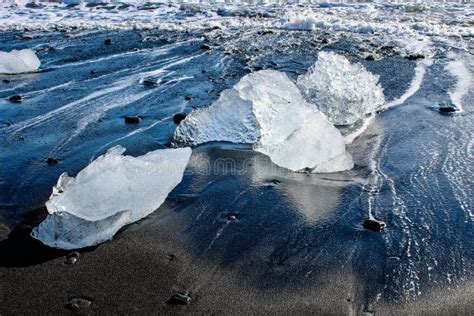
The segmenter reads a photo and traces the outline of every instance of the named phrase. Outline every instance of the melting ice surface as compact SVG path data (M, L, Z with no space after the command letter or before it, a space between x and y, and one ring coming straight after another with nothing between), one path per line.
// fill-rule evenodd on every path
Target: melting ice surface
M0 52L0 74L16 74L30 72L37 70L40 67L41 63L33 50L29 49L25 49L21 50L13 50L10 52Z
M181 144L196 145L213 141L226 141L236 143L253 144L254 149L270 157L275 164L294 171L309 169L313 172L334 172L351 169L354 165L350 154L346 152L344 140L340 133L314 105L307 103L294 83L282 72L271 70L263 70L245 76L232 89L224 90L219 99L208 108L195 110L178 127L174 136L174 143Z
M123 156L125 148L117 145L95 160L73 178L64 173L60 177L46 206L49 213L48 217L37 227L32 231L32 236L38 239L48 246L65 249L81 248L98 244L112 238L119 229L148 215L157 209L164 201L169 193L181 180L191 154L191 148L156 150L139 157Z
M362 65L352 64L343 56L330 52L320 52L316 63L310 68L306 74L299 76L297 83L309 101L318 105L318 108L325 113L328 118L333 124L340 125L347 125L352 124L361 119L367 114L372 113L384 104L384 97L383 90L379 83L379 76L374 75L366 70Z

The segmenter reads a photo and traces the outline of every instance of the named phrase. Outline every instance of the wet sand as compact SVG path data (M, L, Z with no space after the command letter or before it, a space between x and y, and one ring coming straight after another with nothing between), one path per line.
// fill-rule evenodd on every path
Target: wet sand
M366 305L364 294L364 285L367 281L357 277L350 267L335 265L337 269L318 272L308 276L311 282L299 285L290 280L277 284L271 283L265 275L291 269L291 263L282 263L278 268L269 262L269 250L262 247L251 252L237 264L225 264L220 258L209 256L196 257L183 236L183 214L176 215L172 208L165 207L148 218L127 228L112 241L91 249L80 252L79 260L73 265L65 264L66 251L55 251L25 237L26 230L12 233L10 239L3 239L0 243L2 255L0 273L2 281L0 315L27 314L64 314L69 300L76 297L89 299L92 303L90 307L79 310L81 314L179 314L183 313L204 314L278 314L359 315L364 311L373 311L377 315L469 315L473 309L473 285L468 283L463 289L438 290L433 287L433 292L413 302L393 304L379 302L371 307ZM193 300L187 305L170 305L165 302L177 291L188 292Z

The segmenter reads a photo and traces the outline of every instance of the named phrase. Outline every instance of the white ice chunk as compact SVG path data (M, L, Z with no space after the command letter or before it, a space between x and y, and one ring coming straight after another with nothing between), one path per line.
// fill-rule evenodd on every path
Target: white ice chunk
M148 215L160 207L171 190L180 183L191 154L191 148L157 150L138 157L123 156L125 148L116 146L103 155L99 157L78 173L74 179L66 174L61 175L46 206L49 214L45 221L33 230L32 236L38 239L48 246L65 249L81 248L98 244L112 238L119 229Z
M22 50L13 50L10 52L0 52L0 73L5 74L15 74L31 72L36 71L40 67L41 63L33 50L29 49L24 49Z
M329 121L336 125L348 125L354 123L366 115L375 111L384 104L384 97L383 90L379 82L379 76L373 74L367 71L362 65L356 64L352 64L343 56L330 52L320 52L316 63L309 69L307 73L298 77L297 83L308 101L317 104L319 109L328 117Z
M226 141L236 143L253 144L253 149L268 156L276 165L295 171L310 170L316 172L334 172L350 169L353 165L352 158L345 150L344 140L340 133L315 106L307 103L296 86L284 73L272 70L264 70L244 76L236 86L223 92L218 100L207 108L195 110L183 120L176 130L173 141L175 144L196 145L212 141Z
M223 141L246 144L255 142L259 136L259 127L252 110L252 102L241 98L238 91L234 89L223 90L219 99L213 103L211 107L202 109L197 109L187 116L184 121L177 128L174 135L174 140L184 144L195 145L213 141Z

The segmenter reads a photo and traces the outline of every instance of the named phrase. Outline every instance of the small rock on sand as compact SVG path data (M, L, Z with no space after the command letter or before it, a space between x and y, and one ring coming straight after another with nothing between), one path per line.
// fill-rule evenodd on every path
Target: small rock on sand
M12 96L11 96L7 99L11 102L17 103L21 103L23 101L23 97L20 95L14 95Z
M136 116L125 116L124 121L125 119L125 123L130 124L138 124L140 121L140 117Z
M142 81L142 84L146 86L157 86L159 85L158 81L153 80L149 79L146 79Z
M72 298L68 303L66 306L67 309L75 311L82 309L88 308L91 306L92 302L91 300L83 298Z
M172 296L166 302L166 304L173 305L186 305L190 303L192 299L188 293L186 292L179 292L172 294Z
M181 120L182 121L186 118L186 114L180 113L174 115L173 120L175 124L180 124Z
M80 255L78 252L72 252L66 256L65 264L75 264L77 261Z
M47 164L50 165L55 165L59 163L59 160L54 158L49 157L47 160Z
M457 111L457 109L455 107L451 106L440 106L439 108L439 112L442 113L453 113Z
M365 228L372 231L379 232L383 231L386 226L386 223L382 221L372 218L368 218L370 219L366 219L363 223L364 228Z

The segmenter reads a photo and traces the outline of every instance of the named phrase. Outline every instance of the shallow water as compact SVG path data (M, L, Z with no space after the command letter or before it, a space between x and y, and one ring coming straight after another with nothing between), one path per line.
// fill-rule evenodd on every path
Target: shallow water
M35 33L33 38L24 39L24 32L8 31L0 34L1 51L29 47L35 49L42 63L41 71L33 74L0 77L11 81L0 83L0 218L7 232L22 223L30 224L32 214L47 200L58 177L64 171L74 175L96 157L118 143L127 148L127 154L137 155L168 146L175 128L172 115L208 105L217 99L221 90L232 87L245 74L261 67L285 71L293 80L314 63L319 49L335 51L363 64L369 71L379 75L389 108L378 114L364 132L349 147L357 166L350 171L333 174L307 174L295 173L276 167L264 156L245 147L227 144L210 144L196 148L182 182L170 195L165 205L145 220L122 231L121 236L126 239L129 232L153 226L162 211L175 221L175 232L185 239L195 258L210 261L222 270L232 266L249 285L262 291L320 287L332 272L344 278L345 272L358 280L357 297L352 297L362 310L376 309L380 306L420 301L433 290L452 291L472 285L474 256L473 213L473 93L469 91L461 97L463 112L456 115L440 115L437 107L451 102L458 80L445 66L457 60L472 74L474 59L465 47L473 46L470 37L456 47L436 42L432 62L408 60L402 52L385 48L387 38L370 35L335 34L327 31L237 30L229 33L210 29L199 29L190 32L149 30L51 32ZM371 216L387 222L387 229L379 234L365 230L361 222ZM124 124L124 115L139 115L143 120L137 125ZM26 98L22 104L9 103L6 97L19 93ZM158 87L145 87L140 82L145 78L158 79ZM46 163L48 157L59 159L59 164L51 166ZM209 51L200 49L204 41L214 47ZM367 54L382 57L373 61L364 59ZM378 188L373 193L363 189L369 186ZM110 37L112 45L103 44Z

